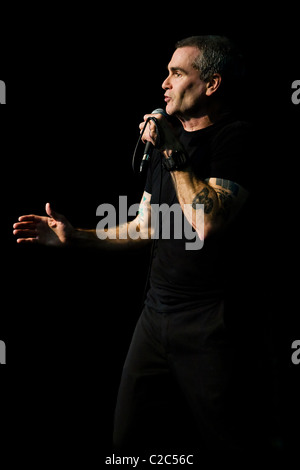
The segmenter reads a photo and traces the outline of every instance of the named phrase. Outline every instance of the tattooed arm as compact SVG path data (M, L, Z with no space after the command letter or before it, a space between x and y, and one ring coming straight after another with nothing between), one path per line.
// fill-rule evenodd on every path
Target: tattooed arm
M97 225L96 230L91 230L77 229L73 237L73 242L85 242L90 241L92 245L101 248L114 250L118 249L139 248L150 242L153 231L151 227L151 194L144 191L138 210L138 214L132 221L124 223L115 227L103 228L101 223Z
M179 202L187 219L195 229L201 239L206 237L223 229L231 222L238 213L248 197L248 192L241 186L234 182L219 178L210 178L205 181L199 180L189 168L184 171L174 171L171 173ZM200 205L203 204L203 209Z
M151 227L151 194L144 191L143 196L139 205L139 211L134 220L125 223L116 227L104 228L99 223L96 229L87 230L85 229L74 228L66 218L66 217L53 211L48 202L46 205L46 210L47 216L33 215L35 214L21 216L15 224L13 233L18 237L17 243L37 243L45 245L62 246L67 244L94 247L107 250L138 248L149 242L152 236L153 230Z
M199 180L195 175L190 167L182 171L172 171L171 173L179 202L186 218L195 229L201 239L226 227L237 214L248 197L248 192L239 185L231 181L212 177L205 181ZM160 127L164 135L164 143L160 150L164 154L165 158L169 158L169 152L176 150L184 150L180 142L169 124L163 116L159 114L155 114L156 119L159 121ZM149 124L144 133L144 141L148 140L154 145L156 144L157 134L156 126ZM144 130L145 122L150 115L144 115L144 121L139 125L141 132ZM204 211L199 207L199 203L204 205Z

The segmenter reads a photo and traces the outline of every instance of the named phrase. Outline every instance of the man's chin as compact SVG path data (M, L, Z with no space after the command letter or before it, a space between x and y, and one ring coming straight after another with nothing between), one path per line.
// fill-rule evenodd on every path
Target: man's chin
M166 106L166 113L171 116L175 114L176 113L176 109L174 105L172 105L172 102L168 102Z

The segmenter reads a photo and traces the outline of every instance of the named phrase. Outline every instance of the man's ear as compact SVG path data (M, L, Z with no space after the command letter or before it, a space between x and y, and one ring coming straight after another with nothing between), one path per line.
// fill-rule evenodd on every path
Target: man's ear
M209 80L206 84L206 94L207 96L211 96L219 87L221 83L222 79L220 74L216 73L209 79Z

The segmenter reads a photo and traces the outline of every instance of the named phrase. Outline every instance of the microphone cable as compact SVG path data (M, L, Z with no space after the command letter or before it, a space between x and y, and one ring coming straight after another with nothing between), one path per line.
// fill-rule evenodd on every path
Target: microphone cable
M132 159L132 168L135 174L137 171L136 158L137 150L141 141L143 135L147 125L149 121L155 122L154 123L156 128L157 136L158 134L157 141L155 147L160 146L161 142L161 136L159 131L159 127L158 120L154 117L149 116L145 122L144 128L140 134L139 138L135 147ZM139 169L139 173L141 173L142 172L145 165L144 165L149 159L149 155L147 159L143 158L140 165Z
M154 117L150 116L146 121L135 148L132 159L132 168L135 174L137 172L136 157L137 150L147 125L149 121L153 121L155 125L156 129L157 135L156 143L154 147L157 148L161 147L163 143L163 136L160 131L159 121ZM149 153L144 153L139 169L139 173L142 173L146 162L148 161L150 156ZM165 111L161 108L158 108L154 110L151 114L161 114L166 117L169 118L169 117Z

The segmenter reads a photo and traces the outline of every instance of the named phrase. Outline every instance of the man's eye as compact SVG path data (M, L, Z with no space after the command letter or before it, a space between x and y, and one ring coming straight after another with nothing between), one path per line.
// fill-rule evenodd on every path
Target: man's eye
M178 78L179 76L180 78L182 74L178 71L174 72L174 75Z

